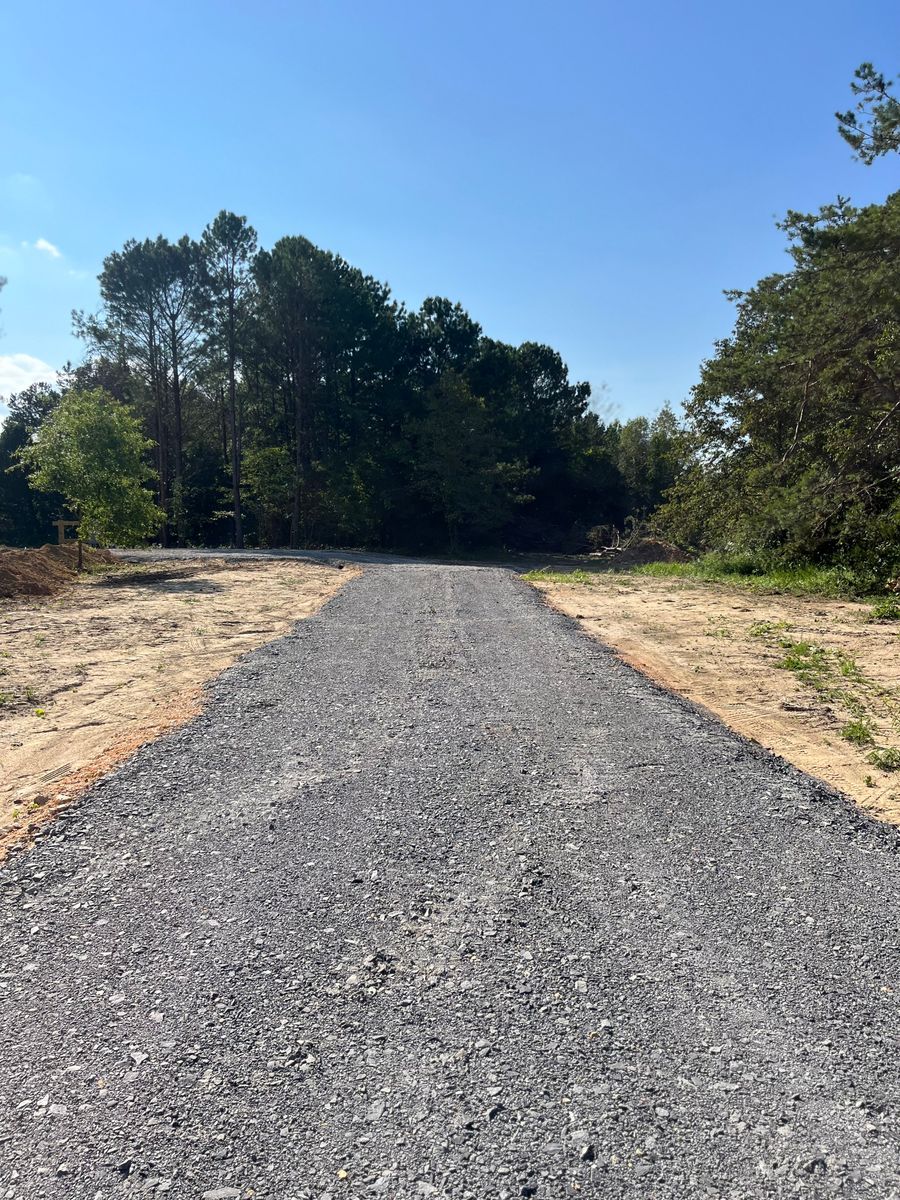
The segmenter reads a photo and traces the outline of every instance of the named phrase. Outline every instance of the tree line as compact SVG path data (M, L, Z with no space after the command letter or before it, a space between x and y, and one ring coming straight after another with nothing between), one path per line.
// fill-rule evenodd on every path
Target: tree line
M500 549L585 550L599 531L640 517L681 546L765 562L841 564L868 587L900 574L900 197L859 208L843 197L811 214L789 212L782 225L793 265L732 296L736 325L704 364L680 422L667 407L652 420L606 421L590 406L589 384L572 381L558 352L537 342L514 346L490 338L459 304L435 296L414 311L393 299L387 286L302 237L284 237L266 251L245 218L222 211L197 239L131 241L103 261L99 312L74 318L88 350L84 364L66 371L57 389L37 386L10 400L10 417L0 433L0 540L42 541L65 498L30 490L39 459L22 452L70 393L59 446L74 444L76 430L119 429L136 419L125 442L148 459L156 538L165 544L355 545L408 551ZM836 115L840 133L864 165L900 150L900 99L872 64L862 64L852 85L856 106ZM110 524L110 474L93 506L99 524ZM128 407L92 421L87 398ZM151 509L132 496L128 503L148 522Z
M878 204L856 207L843 197L811 214L790 212L780 226L788 238L792 269L766 276L748 291L730 293L738 311L732 334L719 342L684 407L692 459L655 516L659 524L676 542L700 549L735 550L788 563L813 562L845 566L869 586L900 574L900 191ZM856 108L837 114L840 132L864 165L900 150L900 103L873 64L862 64L852 85Z
M392 297L389 287L303 237L289 236L262 250L246 218L223 210L198 238L132 240L106 257L99 278L101 305L95 314L75 313L75 325L88 350L84 364L66 371L58 388L34 387L9 401L10 416L0 435L0 540L26 542L45 539L48 515L62 498L34 496L22 472L3 473L67 391L101 391L133 410L149 440L153 498L162 514L155 536L162 544L355 545L408 551L500 549L585 550L590 529L655 509L680 470L681 438L676 419L667 408L652 420L606 421L590 406L590 385L572 380L558 351L534 341L515 346L490 338L459 304L434 296L412 311Z

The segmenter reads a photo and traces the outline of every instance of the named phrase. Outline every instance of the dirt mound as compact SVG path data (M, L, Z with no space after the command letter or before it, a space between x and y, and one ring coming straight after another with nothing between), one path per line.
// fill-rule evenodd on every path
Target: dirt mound
M612 548L602 551L596 556L606 559L613 565L619 567L630 567L659 562L686 562L690 560L690 555L678 547L659 538L647 537L635 541L619 548Z
M60 591L75 579L77 573L78 545L67 544L63 545L48 545L35 549L0 549L0 598L11 598L20 596L51 595ZM84 568L88 569L114 561L112 555L107 551L84 546L83 551Z

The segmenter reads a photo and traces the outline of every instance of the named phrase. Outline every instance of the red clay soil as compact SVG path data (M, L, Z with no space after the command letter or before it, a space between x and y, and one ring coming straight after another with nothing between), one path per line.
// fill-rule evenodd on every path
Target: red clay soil
M29 549L0 548L0 598L56 594L74 581L77 575L78 550L76 544L48 545L39 548ZM109 552L85 546L83 550L84 569L94 568L101 564L111 563L113 559Z

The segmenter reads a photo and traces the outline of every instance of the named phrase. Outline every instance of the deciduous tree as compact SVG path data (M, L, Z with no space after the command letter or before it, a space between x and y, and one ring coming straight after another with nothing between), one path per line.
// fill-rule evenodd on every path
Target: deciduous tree
M151 473L144 458L151 446L132 410L101 390L67 392L35 433L30 443L19 450L18 458L29 472L29 484L37 490L59 492L78 519L79 570L81 566L81 542L88 538L104 544L133 543L151 535L162 515L143 485Z

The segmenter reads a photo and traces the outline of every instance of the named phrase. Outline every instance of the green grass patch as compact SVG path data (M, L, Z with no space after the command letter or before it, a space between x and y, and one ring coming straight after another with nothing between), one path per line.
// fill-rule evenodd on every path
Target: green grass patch
M546 568L528 572L523 576L526 581L590 586L613 577L619 582L638 577L681 580L732 585L752 592L838 598L872 597L875 588L872 579L845 567L831 567L808 564L780 565L757 555L709 553L691 562L661 562L629 567L608 566L604 569L563 571ZM878 597L873 604L873 620L900 620L900 597Z
M686 563L652 563L634 568L634 574L655 578L676 578L714 583L726 583L756 592L784 593L802 596L815 595L830 597L857 597L871 591L869 582L846 568L817 566L809 564L786 566L775 565L750 555L707 554L694 561Z
M900 621L900 596L889 595L880 598L873 604L869 620L873 622L880 621Z
M524 573L522 577L525 581L536 583L540 582L553 584L594 585L602 580L608 580L612 573L608 571L599 571L593 572L580 569L569 571L561 571L544 568Z
M779 621L759 620L752 623L748 629L748 636L755 638L768 638L788 631L794 628L791 622L783 620Z
M900 749L893 747L884 747L873 750L867 757L867 762L885 772L900 770Z
M867 746L872 744L874 740L872 727L866 720L859 718L846 723L841 730L841 736L851 743L861 746Z
M852 694L834 686L846 680L856 683L864 683L865 679L856 662L849 656L806 641L795 641L784 637L777 640L777 646L785 652L780 661L775 664L777 669L788 670L796 674L802 682L845 702L853 701Z

